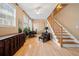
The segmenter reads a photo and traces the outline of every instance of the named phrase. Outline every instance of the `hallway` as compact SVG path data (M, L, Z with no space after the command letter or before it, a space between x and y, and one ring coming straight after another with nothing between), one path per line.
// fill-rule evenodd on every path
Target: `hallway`
M32 37L34 38L26 38L26 41L22 47L16 52L14 56L78 56L79 55L78 51L79 53L79 48L62 48L58 46L58 45L51 41L49 41L45 43L40 42L38 38L36 37Z

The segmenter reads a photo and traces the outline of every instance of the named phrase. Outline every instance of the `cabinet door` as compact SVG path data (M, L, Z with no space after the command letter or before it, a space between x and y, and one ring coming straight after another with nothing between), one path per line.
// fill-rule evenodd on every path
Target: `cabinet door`
M15 50L14 48L16 54L17 51L19 46L17 45L19 45L18 40L18 35L14 36L15 37L15 41L14 39L15 43L15 48L14 46Z
M5 56L9 56L10 54L10 39L8 38L4 40L4 47L5 45L4 51L5 53L4 54Z
M23 45L25 41L25 34L22 35Z
M24 42L25 42L24 38L24 34L23 33L18 35L20 36L18 37L19 39L19 49L22 45L23 47Z
M19 39L19 35L17 35L17 43L16 47L17 45L17 50L18 50L20 46Z
M15 39L16 38L12 37L10 39L10 55L13 55L15 52Z
M4 41L2 40L0 40L0 56L3 56L4 54Z

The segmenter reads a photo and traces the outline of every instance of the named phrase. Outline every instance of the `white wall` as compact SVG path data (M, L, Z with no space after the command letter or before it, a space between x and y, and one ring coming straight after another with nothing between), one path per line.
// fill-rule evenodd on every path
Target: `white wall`
M71 31L69 32L72 33L78 40L79 38L79 4L75 3L77 4L70 4L68 5L55 16L56 19L63 25L64 25L65 28L69 30L67 31Z
M37 33L39 34L43 32L44 32L45 25L45 21L47 21L42 19L40 20L33 20L33 29L35 32L37 28Z

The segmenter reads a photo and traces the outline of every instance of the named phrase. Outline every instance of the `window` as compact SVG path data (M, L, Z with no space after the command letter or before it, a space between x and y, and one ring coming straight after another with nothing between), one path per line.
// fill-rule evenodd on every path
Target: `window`
M32 32L32 20L29 20L29 27Z
M27 16L24 15L24 19L23 28L28 28L29 25L28 20L29 20Z
M16 26L16 18L15 20L16 14L16 9L14 5L12 4L4 3L0 3L0 27L12 26Z
M30 29L32 32L32 20L31 20L26 16L24 14L24 23L23 27L26 28Z

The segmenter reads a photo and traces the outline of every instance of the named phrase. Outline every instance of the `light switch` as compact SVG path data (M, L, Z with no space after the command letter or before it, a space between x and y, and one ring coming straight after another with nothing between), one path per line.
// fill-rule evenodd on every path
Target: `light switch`
M79 25L76 25L76 29L79 29Z

